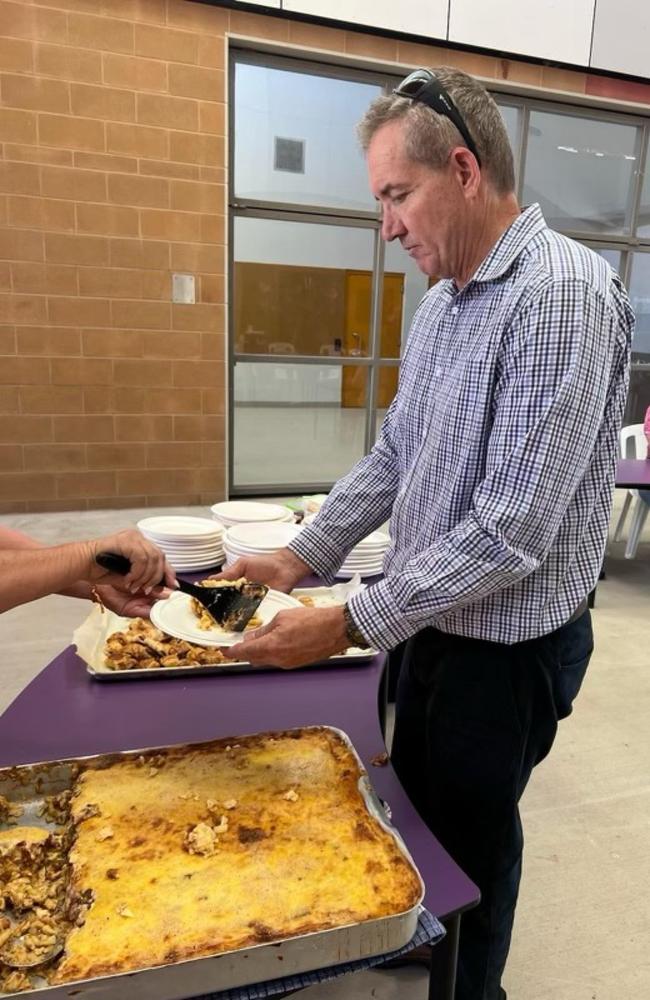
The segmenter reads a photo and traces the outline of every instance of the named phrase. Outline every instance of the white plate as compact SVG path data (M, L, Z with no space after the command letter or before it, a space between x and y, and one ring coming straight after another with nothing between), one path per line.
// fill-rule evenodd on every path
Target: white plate
M174 566L180 566L180 565L199 568L206 565L213 565L225 559L225 554L222 550L196 557L187 555L167 555L167 562Z
M368 545L371 546L380 545L388 546L390 542L390 538L387 533L377 530L365 537L359 544L359 546L364 546Z
M347 574L359 573L361 575L374 575L383 572L383 564L369 565L361 567L354 566L352 567L342 564L340 569Z
M294 524L279 522L270 522L263 524L258 523L242 524L228 528L224 537L224 546L229 546L232 541L237 547L243 546L245 549L267 551L284 547L300 533L301 527Z
M281 505L263 503L251 501L227 501L210 506L211 511L214 516L219 519L223 518L228 521L234 523L263 522L284 520L289 513L288 508Z
M223 565L225 560L225 556L221 555L212 557L208 559L193 562L181 560L167 560L176 572L188 572L192 573L210 569L215 569Z
M191 598L187 595L176 592L165 600L156 602L151 609L150 616L155 626L167 634L204 646L229 646L241 641L243 633L226 632L216 627L209 630L199 629L197 619L192 609ZM302 608L300 602L289 595L274 590L270 590L260 605L256 614L265 625L272 620L279 611L288 608Z
M236 526L241 524L250 523L281 524L279 523L296 523L293 514L289 511L287 511L287 515L281 518L274 519L270 521L260 522L246 522L231 520L227 518L221 518L213 515L215 523L220 525L225 529Z
M160 543L160 547L162 551L172 554L185 553L189 555L200 555L204 553L222 549L223 547L221 540L217 540L208 544L194 545L182 545L178 543Z
M144 530L141 534L161 547L176 547L187 548L200 547L208 545L213 545L221 543L223 536L223 532L210 535L204 535L187 538L179 537L173 540L165 536Z
M379 575L383 573L383 565L360 567L349 567L342 565L337 575L345 574L345 578L352 578L356 572L361 577Z
M371 555L357 556L350 554L344 561L345 563L354 564L373 564L384 561L383 560L385 553L380 553Z
M271 554L278 550L276 546L271 546L267 548L259 548L240 546L225 543L224 546L224 551L229 552L234 555L249 556L253 556L265 554Z
M351 550L348 557L371 558L375 558L384 554L388 550L388 546L377 546L372 548L360 547L356 547Z
M153 538L157 537L168 541L182 541L194 537L201 537L204 541L206 537L218 537L221 533L215 522L211 519L188 516L157 516L143 519L137 522L138 529L144 534Z

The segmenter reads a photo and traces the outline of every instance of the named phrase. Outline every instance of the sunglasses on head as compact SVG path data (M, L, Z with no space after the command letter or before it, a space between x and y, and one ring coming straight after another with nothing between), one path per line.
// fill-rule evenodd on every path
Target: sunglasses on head
M453 123L464 140L467 147L473 154L481 167L481 160L476 146L463 119L450 96L431 71L424 69L418 69L406 77L393 91L395 95L423 103L437 113L446 117Z

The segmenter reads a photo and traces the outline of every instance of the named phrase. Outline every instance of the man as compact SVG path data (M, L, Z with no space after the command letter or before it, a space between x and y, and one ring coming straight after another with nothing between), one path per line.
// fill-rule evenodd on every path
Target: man
M0 613L52 593L91 599L95 591L105 605L119 614L127 616L148 616L151 604L161 593L159 585L164 578L166 585L173 588L175 582L174 573L167 564L163 553L135 530L125 530L96 539L48 547L19 532L0 526ZM112 575L96 563L95 556L101 552L115 552L128 558L133 566L125 577Z
M633 318L621 282L600 256L547 229L538 204L520 212L514 193L513 163L505 129L494 101L476 81L456 70L412 73L392 95L375 100L359 126L373 193L382 207L382 237L399 241L425 274L442 278L424 297L414 317L400 373L399 387L373 451L334 487L318 518L285 549L266 559L240 560L227 575L246 575L287 591L310 569L329 578L353 546L390 516L391 543L382 581L351 598L346 608L285 612L229 652L238 658L290 667L364 642L385 651L408 639L398 690L392 762L408 793L434 833L481 890L482 904L462 918L457 1000L494 1000L506 996L500 982L507 955L521 869L522 835L517 805L532 769L550 751L559 718L569 714L592 652L592 630L585 598L596 583L605 545L613 491L617 437L626 395Z

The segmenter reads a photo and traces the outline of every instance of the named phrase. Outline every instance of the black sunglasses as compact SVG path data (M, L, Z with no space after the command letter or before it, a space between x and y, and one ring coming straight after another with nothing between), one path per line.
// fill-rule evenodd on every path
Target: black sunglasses
M481 168L481 160L476 146L463 119L450 96L431 72L425 69L419 69L408 75L393 91L393 94L423 103L437 113L446 117L453 123L464 140L467 147L473 154Z

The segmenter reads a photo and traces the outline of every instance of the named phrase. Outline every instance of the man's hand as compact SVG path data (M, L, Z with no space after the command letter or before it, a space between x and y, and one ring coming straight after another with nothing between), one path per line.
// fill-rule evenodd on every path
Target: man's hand
M175 574L166 562L164 554L138 531L134 529L129 529L87 542L88 554L88 567L83 576L91 582L110 583L116 590L132 594L141 593L148 595L161 584L173 588L175 584ZM99 552L113 552L124 556L131 562L131 570L123 577L110 572L99 566L94 559Z
M239 559L231 566L219 574L214 575L216 579L234 580L244 577L251 582L265 584L271 588L280 592L289 593L301 579L312 572L311 568L290 550L285 548L268 555L245 557Z
M167 592L162 588L155 588L149 595L125 593L108 584L98 584L95 589L102 603L106 608L123 617L137 617L148 618L153 604L159 599L163 598Z
M247 661L254 666L271 665L288 669L320 661L344 650L349 646L342 607L313 609L307 608L280 611L268 624L253 631L240 643L223 649L223 654L232 659Z

